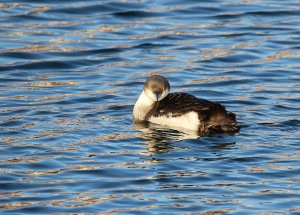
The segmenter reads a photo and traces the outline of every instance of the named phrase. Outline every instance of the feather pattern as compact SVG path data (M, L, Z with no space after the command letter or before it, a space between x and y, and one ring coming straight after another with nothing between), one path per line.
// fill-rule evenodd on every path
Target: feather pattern
M156 103L154 107L150 110L149 115L150 116L152 115L156 117L163 115L170 114L172 114L173 117L177 117L192 111L194 111L198 113L200 112L204 115L202 116L205 117L210 109L215 103L211 102L207 100L201 99L196 98L196 97L186 93L172 93L167 95L164 99Z
M226 131L238 131L239 128L236 125L235 115L231 112L227 112L223 106L219 103L203 99L200 99L192 95L185 93L170 93L162 100L156 103L146 116L146 121L151 117L163 117L161 116L170 117L180 117L191 112L197 113L199 122L199 126L198 130L203 132L207 132L212 131L217 132L225 130Z
M227 111L224 106L216 102L198 98L192 95L185 93L169 93L169 82L162 76L155 75L149 78L144 85L144 89L137 102L134 108L134 116L137 121L150 121L159 124L172 125L200 131L198 132L236 132L240 129L237 123L235 114Z

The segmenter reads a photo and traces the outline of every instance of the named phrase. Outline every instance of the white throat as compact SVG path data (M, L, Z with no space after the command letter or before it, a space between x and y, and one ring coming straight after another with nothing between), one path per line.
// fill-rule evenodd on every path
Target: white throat
M133 111L133 116L134 120L138 121L142 121L146 120L146 116L153 107L155 103L156 102L149 98L148 98L143 90L138 99L136 103L135 104Z

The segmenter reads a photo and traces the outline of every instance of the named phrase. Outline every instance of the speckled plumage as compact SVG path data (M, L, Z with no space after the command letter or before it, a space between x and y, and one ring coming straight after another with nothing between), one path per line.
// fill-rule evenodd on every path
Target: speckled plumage
M237 124L235 114L227 111L224 106L216 102L198 98L192 95L185 93L172 93L168 94L169 86L167 80L162 76L156 76L153 78L149 78L145 84L144 89L135 106L134 116L136 113L138 108L147 102L139 102L142 100L147 101L148 104L144 106L143 110L145 113L142 118L143 121L148 121L156 123L182 127L203 132L235 132L239 130L239 126ZM158 96L155 102L155 96L152 95L151 92L161 95L163 93L166 95L162 98ZM156 79L162 79L161 83L167 83L167 84L163 84L157 85ZM155 87L151 87L152 83ZM143 93L146 89L147 93Z

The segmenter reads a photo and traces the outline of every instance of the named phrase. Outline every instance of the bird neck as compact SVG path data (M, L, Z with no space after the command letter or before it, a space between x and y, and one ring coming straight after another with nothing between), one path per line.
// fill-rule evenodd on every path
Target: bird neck
M147 97L143 90L139 97L136 103L135 104L133 111L133 114L134 120L138 121L142 121L146 120L146 117L149 112L154 106L156 102Z

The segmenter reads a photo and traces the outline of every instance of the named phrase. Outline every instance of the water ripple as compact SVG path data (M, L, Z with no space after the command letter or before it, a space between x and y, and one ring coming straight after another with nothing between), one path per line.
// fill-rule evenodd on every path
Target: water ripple
M85 1L77 0L72 2L52 1L12 1L0 4L0 38L2 42L0 49L0 176L0 209L4 214L61 213L139 213L156 214L160 213L243 214L298 214L300 192L299 187L299 108L300 82L299 69L299 2L292 0L286 2L270 1L198 1L194 0L178 1L102 1ZM171 84L171 90L191 93L195 96L220 102L237 115L242 128L238 134L225 134L201 136L196 132L145 123L132 124L132 109L146 77L153 74L161 74L167 76Z

